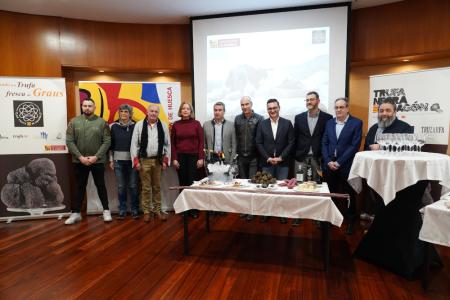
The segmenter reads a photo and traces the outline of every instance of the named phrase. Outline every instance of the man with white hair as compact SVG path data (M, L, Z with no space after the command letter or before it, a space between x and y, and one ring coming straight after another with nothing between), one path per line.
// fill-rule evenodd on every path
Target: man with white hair
M161 194L160 190L161 172L166 169L169 164L170 158L170 136L167 126L158 118L159 114L159 105L155 104L150 104L147 110L147 118L136 123L132 138L130 151L134 166L139 172L141 181L142 189L141 201L144 214L144 222L149 222L151 218L150 213L153 213L159 219L163 221L167 221L167 216L161 212Z

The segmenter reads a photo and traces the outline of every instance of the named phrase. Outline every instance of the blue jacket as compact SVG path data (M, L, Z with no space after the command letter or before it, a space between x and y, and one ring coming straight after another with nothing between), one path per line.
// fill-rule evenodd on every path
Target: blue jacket
M359 150L362 138L362 120L349 116L340 134L339 139L337 139L336 132L336 118L331 119L326 123L325 130L322 141L322 154L324 166L324 171L329 172L333 172L328 168L328 164L334 158L340 166L338 172L347 178L355 155Z

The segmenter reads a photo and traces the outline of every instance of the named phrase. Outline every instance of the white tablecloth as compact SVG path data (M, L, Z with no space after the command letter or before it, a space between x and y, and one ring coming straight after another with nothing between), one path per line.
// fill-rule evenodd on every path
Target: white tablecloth
M423 224L419 235L419 239L425 241L450 247L450 209L446 207L445 202L450 203L450 196L448 200L441 200L427 206L422 209L424 216Z
M349 184L359 193L362 189L362 178L367 179L367 184L379 194L383 199L386 205L394 199L397 192L402 190L416 183L421 180L437 180L442 185L450 189L450 157L444 154L421 152L410 152L392 153L381 151L365 151L357 153L353 162L348 179Z
M282 195L261 193L253 186L255 193L239 192L239 187L234 191L191 190L187 189L183 190L175 201L174 208L176 213L180 213L187 210L194 209L212 211L219 211L257 215L273 216L291 218L298 218L311 219L321 221L327 221L336 226L340 226L343 221L343 216L335 205L330 197L295 195ZM325 182L320 189L314 192L328 193L329 191ZM278 187L273 190L286 191L293 191L283 187ZM230 186L222 186L230 189Z

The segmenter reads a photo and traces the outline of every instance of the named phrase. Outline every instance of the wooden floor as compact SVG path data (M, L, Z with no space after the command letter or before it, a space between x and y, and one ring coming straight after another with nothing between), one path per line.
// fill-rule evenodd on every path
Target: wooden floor
M429 291L423 292L419 280L409 281L360 260L352 259L352 253L361 237L364 228L359 227L355 235L348 237L337 227L332 228L331 239L331 267L328 273L323 272L320 245L320 232L312 221L305 221L297 228L280 224L274 217L266 224L260 224L258 219L247 223L232 213L225 217L215 217L211 219L211 232L206 235L203 216L190 222L190 256L183 256L183 229L181 216L171 214L168 222L153 221L147 224L129 218L123 221L115 220L107 225L97 216L85 217L81 223L66 227L61 220L54 219L0 223L0 299L237 299L445 299L450 299L450 248L437 247L446 267L432 270Z

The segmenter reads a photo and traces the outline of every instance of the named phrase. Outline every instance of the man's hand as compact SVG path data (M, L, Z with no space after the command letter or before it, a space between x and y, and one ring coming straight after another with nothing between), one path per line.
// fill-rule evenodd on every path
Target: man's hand
M336 162L329 162L328 165L329 169L333 171L337 171L339 168L339 167Z
M380 150L380 145L378 144L371 144L370 146L369 144L369 149L372 150Z
M99 159L95 156L88 156L87 158L90 163L91 164L95 164L98 160Z
M162 170L166 170L167 169L167 165L164 161L162 164Z
M114 170L114 161L110 161L109 164L110 169L113 170Z
M77 158L80 160L79 161L84 165L89 166L91 164L87 157L81 156Z

